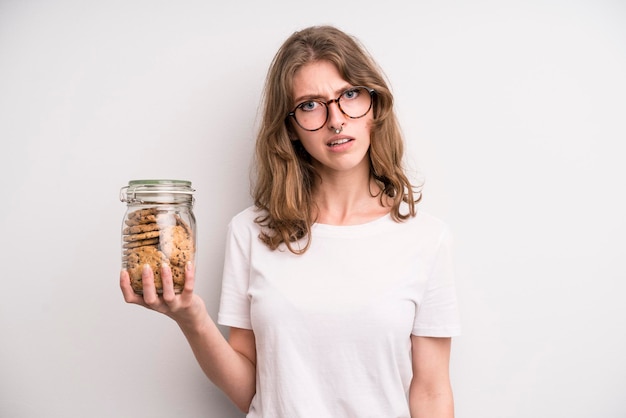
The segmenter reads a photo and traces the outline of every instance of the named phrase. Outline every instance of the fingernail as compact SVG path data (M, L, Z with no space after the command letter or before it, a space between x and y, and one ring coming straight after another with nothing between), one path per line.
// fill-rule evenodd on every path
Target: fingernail
M148 273L151 269L150 264L146 263L145 265L144 263L142 270L143 268L143 272Z
M191 261L187 261L186 266L187 271L191 271L193 267L192 263Z

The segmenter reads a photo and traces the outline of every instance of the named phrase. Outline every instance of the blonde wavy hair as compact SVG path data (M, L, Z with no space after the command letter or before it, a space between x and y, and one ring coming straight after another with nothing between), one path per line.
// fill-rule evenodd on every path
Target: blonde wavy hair
M314 215L313 189L316 172L311 162L311 158L299 142L291 139L295 136L288 114L294 106L292 92L294 75L302 67L311 62L325 60L334 64L343 78L353 86L366 86L375 90L369 155L371 175L383 191L379 194L381 205L391 200L391 216L397 223L416 215L416 205L422 194L411 185L402 167L404 147L403 137L393 109L393 98L381 70L357 39L332 26L314 26L293 33L279 49L268 70L261 109L262 117L257 137L254 164L256 173L252 193L255 205L265 211L255 221L263 227L259 238L273 251L284 243L294 254L302 254L309 248L311 240L310 233ZM408 213L401 213L400 207L403 202L408 204ZM308 238L303 246L293 244L304 237Z

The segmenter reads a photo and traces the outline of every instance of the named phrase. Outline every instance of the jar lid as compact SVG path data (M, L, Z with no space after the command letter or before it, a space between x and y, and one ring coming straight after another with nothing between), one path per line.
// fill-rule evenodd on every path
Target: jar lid
M133 180L129 181L129 187L136 186L177 186L175 187L184 186L191 186L191 181L183 180L161 179L144 179L140 180Z
M129 181L128 186L125 186L120 189L120 201L130 203L141 203L143 199L156 196L160 194L177 195L191 195L196 191L191 186L191 181L183 180L159 179L146 179L144 180L133 180Z

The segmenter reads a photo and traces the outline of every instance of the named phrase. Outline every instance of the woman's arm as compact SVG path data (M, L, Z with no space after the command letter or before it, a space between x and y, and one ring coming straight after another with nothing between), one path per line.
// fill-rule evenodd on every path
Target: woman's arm
M228 342L223 336L214 322L208 314L203 300L193 292L194 286L194 267L189 263L185 271L186 280L182 294L175 295L170 267L165 264L162 269L163 295L159 296L155 291L153 271L145 267L142 273L143 295L136 295L131 287L127 271L123 269L120 275L120 286L126 302L140 305L168 316L176 322L187 339L200 366L209 379L217 386L244 412L248 410L256 389L256 351L253 331L233 328Z
M449 366L451 343L451 338L442 338L411 336L412 348L412 354L413 376L410 387L409 398L410 409L412 418L454 418L454 407L453 396L449 376Z

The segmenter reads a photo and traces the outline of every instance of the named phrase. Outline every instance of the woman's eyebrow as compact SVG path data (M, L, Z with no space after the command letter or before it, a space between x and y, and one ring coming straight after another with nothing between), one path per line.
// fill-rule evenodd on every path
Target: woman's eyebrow
M293 102L297 104L307 100L320 100L324 101L331 100L336 98L344 92L348 90L354 86L348 84L336 90L335 91L333 97L329 99L323 95L314 93L315 94L310 94L304 95L297 97Z
M309 100L323 99L325 98L321 95L315 94L306 94L308 95L304 95L297 97L294 101L294 103L300 103L304 101Z

